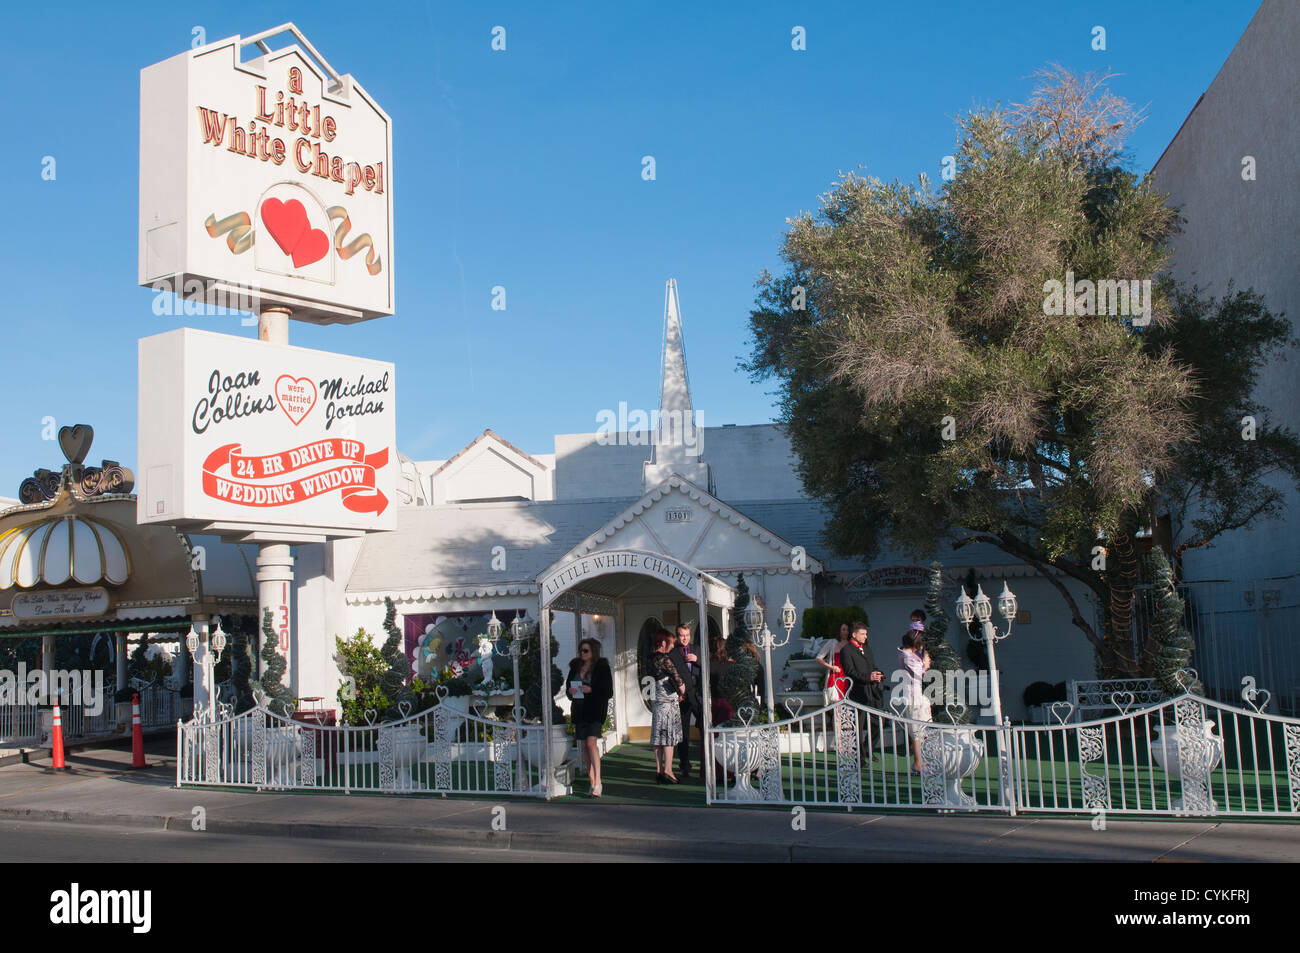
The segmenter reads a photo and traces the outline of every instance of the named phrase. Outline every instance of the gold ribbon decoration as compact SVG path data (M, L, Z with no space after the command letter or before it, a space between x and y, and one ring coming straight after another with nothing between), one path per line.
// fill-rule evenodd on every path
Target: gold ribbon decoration
M210 236L216 238L227 233L226 243L233 254L240 254L248 250L254 243L255 234L252 230L250 216L244 212L237 212L217 221L214 214L209 214L204 223L205 228Z
M327 214L331 221L340 220L335 232L334 245L340 259L347 260L364 249L368 249L365 262L365 267L370 275L377 275L382 268L381 261L374 248L372 240L368 233L363 233L345 246L342 242L351 228L350 218L345 208L341 206L328 207Z

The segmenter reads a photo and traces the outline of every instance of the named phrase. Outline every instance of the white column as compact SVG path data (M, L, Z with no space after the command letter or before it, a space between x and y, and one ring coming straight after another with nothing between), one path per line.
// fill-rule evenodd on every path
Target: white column
M616 601L616 607L613 619L613 656L611 666L615 679L615 719L619 743L625 743L630 737L627 707L625 699L626 679L619 674L624 672L624 667L620 665L620 652L627 653L627 645L624 602L620 599ZM632 676L635 682L636 676L635 670Z
M128 633L120 632L115 635L116 645L115 681L118 690L125 688L127 683Z
M289 544L259 544L259 553L257 558L258 608L258 630L260 635L262 628L262 621L267 610L271 611L272 628L278 641L277 648L286 661L285 686L296 691L291 654L291 612L293 589L293 562Z
M54 664L56 635L42 635L41 667L44 673L44 680L47 687L52 684L51 680Z
M701 749L702 766L705 772L707 786L712 755L709 731L711 724L711 697L709 681L710 675L710 648L709 644L707 603L705 595L705 581L702 576L697 576L699 621L697 654L702 658L701 673Z
M541 760L543 767L542 783L545 791L547 800L551 800L554 767L551 754L552 705L553 701L550 671L551 667L550 648L550 607L542 607L540 611L539 628L539 652L541 671L542 736L541 741L543 753Z
M293 581L293 561L288 543L260 543L257 561L257 577L259 602L257 623L259 634L267 609L272 612L272 627L278 640L278 648L286 663L285 686L296 692L296 683L291 655L291 613ZM289 343L289 323L291 311L286 308L273 307L262 309L258 319L258 340L271 344L284 345ZM258 667L259 677L262 670L260 663Z
M195 716L211 708L214 691L212 680L211 654L208 643L210 622L205 616L192 617L192 631L198 638L198 645L193 654L193 686L194 712Z

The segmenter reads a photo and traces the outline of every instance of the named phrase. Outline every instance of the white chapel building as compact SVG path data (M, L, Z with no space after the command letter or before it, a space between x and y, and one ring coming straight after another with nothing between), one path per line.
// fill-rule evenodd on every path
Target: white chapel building
M768 626L782 639L779 615L787 596L799 612L816 605L862 605L870 616L872 646L881 669L892 673L909 612L924 602L928 566L886 554L872 565L832 556L821 541L826 512L803 492L788 438L777 424L695 428L676 282L666 287L660 375L660 407L652 432L557 434L549 453L527 452L490 428L449 460L416 462L402 456L397 531L298 547L293 684L298 696L335 697L341 680L333 660L334 638L364 628L381 641L385 597L393 599L413 669L423 671L431 638L443 660L469 647L493 613L506 624L519 612L539 622L552 611L562 673L580 637L598 637L615 673L615 726L623 741L648 738L650 714L638 691L638 649L653 628L688 623L697 629L703 606L712 633L725 633L735 585L743 572L752 598L762 600ZM1021 692L1031 682L1093 677L1093 654L1055 589L1031 568L984 544L938 555L953 580L964 580L970 571L994 599L1006 579L1018 595L1022 612L1012 636L997 648L1005 714L1024 718ZM773 672L778 688L785 657L799 647L799 625L788 645L774 651ZM966 638L953 625L948 636L960 654ZM1089 597L1076 590L1081 607Z

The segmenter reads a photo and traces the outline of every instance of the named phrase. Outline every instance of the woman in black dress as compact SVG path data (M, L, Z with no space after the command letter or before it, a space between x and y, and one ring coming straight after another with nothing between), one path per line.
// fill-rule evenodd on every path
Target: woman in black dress
M726 699L722 690L723 679L733 664L727 656L726 649L726 640L720 635L710 636L709 649L710 685L712 724L716 726L729 721L735 713L731 705Z
M685 698L685 684L668 656L676 640L667 630L660 629L653 635L654 653L652 665L653 679L651 742L655 752L658 783L681 783L672 772L672 758L676 746L682 739L682 729L680 705Z
M588 637L579 643L579 656L571 661L567 679L568 693L572 701L571 714L576 739L587 765L591 798L600 797L602 792L599 745L609 701L613 694L612 674L607 660L601 657L600 642Z

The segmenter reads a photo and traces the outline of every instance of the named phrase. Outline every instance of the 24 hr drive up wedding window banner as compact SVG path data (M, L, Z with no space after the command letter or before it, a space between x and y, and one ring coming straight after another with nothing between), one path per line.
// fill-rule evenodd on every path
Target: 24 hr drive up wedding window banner
M394 364L189 329L180 329L139 340L140 391L138 520L142 523L247 524L250 532L284 526L302 532L389 530L395 528L396 453Z

